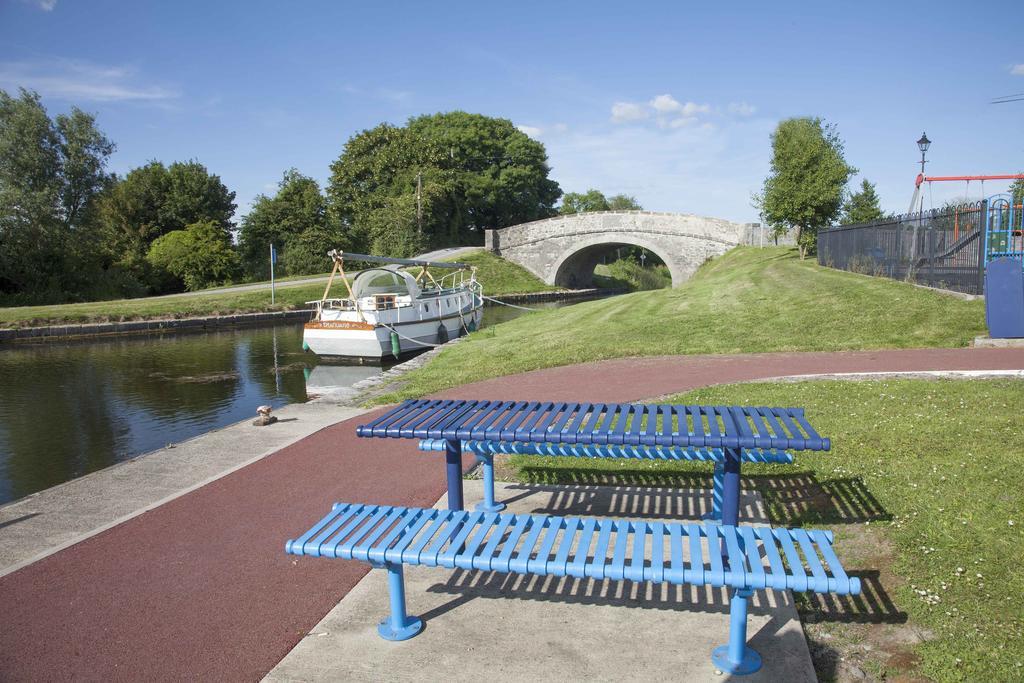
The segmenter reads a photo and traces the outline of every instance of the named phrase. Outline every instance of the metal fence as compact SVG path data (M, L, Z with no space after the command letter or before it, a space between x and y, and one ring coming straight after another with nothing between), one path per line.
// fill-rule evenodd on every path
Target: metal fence
M989 210L987 200L975 203L894 217L868 223L842 226L820 231L818 237L818 263L825 266L972 294L982 294L984 281L984 218Z

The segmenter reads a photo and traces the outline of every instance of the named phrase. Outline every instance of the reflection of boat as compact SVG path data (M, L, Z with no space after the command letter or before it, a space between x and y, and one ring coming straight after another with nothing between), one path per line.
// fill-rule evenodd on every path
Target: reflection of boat
M305 379L307 396L328 396L336 399L354 396L357 392L350 387L361 380L380 375L383 369L378 365L325 365L321 364L305 371Z
M379 359L387 355L397 356L423 350L478 328L482 317L482 288L475 278L475 268L464 264L379 257L331 251L334 267L323 298L309 303L316 306L315 318L305 325L303 346L322 356ZM349 286L343 267L343 260L387 264L361 271ZM340 274L349 296L345 298L328 298L335 274ZM437 281L430 272L429 268L454 270ZM403 266L418 266L422 269L415 275L399 268Z

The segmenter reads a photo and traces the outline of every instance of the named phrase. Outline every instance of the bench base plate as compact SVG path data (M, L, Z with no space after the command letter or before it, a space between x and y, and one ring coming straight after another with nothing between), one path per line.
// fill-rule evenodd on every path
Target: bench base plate
M379 623L377 629L380 636L386 640L395 641L402 641L407 640L415 636L422 630L423 624L422 620L416 617L409 616L407 619L407 625L399 629L395 629L392 624L390 618L386 619Z
M714 649L712 653L712 662L717 669L725 673L740 675L744 675L753 673L761 669L762 665L761 656L753 649L748 646L744 648L743 660L738 664L733 662L728 659L728 645L723 645Z

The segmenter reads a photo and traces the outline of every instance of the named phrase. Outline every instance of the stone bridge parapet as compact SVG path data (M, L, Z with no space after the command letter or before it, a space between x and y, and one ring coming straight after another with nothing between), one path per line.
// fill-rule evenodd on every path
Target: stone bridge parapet
M687 280L697 268L709 258L722 254L738 244L749 244L756 230L753 224L744 224L696 215L642 211L609 211L564 215L486 232L485 245L492 252L521 265L549 284L570 287L586 287L591 285L594 267L616 248L624 246L639 246L657 255L669 268L674 286L678 286Z

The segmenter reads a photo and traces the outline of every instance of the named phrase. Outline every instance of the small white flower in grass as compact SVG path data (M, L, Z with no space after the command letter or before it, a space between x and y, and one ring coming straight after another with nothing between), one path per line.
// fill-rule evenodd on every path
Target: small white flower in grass
M1008 525L1010 526L1014 526L1015 524L1014 520L1008 520Z

